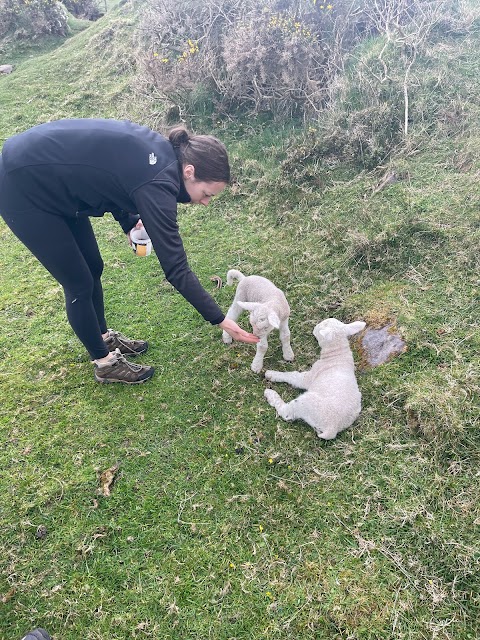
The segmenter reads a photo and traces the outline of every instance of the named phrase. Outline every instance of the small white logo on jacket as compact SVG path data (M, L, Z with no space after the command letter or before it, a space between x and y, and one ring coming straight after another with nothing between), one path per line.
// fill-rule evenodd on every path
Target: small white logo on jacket
M149 164L151 165L155 165L157 162L157 157L153 152L149 154Z

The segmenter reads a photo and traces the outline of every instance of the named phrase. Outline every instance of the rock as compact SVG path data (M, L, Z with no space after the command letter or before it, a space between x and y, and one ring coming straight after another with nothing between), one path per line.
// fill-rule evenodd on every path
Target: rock
M4 65L0 65L0 73L3 74L8 74L12 73L13 69L13 65L6 64Z
M384 363L393 357L406 351L407 347L405 343L398 334L393 331L393 323L379 329L367 329L363 335L361 344L365 360L369 366L374 367Z

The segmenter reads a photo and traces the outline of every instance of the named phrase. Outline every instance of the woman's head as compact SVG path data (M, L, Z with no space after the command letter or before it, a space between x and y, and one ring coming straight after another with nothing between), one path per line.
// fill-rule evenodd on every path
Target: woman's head
M169 139L176 152L183 169L183 176L185 183L185 187L191 198L193 203L208 204L211 197L218 194L230 181L230 170L227 151L223 143L213 136L209 135L191 135L182 125L172 129L169 134Z

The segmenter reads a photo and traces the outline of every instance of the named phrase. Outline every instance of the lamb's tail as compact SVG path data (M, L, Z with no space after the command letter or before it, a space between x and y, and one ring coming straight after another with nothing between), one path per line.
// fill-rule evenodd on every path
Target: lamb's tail
M236 280L241 281L245 276L240 271L233 269L232 269L227 272L227 285L232 285L234 280Z

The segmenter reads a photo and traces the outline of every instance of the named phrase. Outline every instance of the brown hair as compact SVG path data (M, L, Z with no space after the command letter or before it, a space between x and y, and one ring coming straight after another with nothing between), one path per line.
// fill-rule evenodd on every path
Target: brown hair
M195 179L200 181L211 182L230 182L230 169L227 151L223 143L219 141L216 137L209 135L196 135L189 133L187 129L180 125L175 127L170 130L168 137L176 152L180 162L183 166L189 164L193 165L195 169Z

